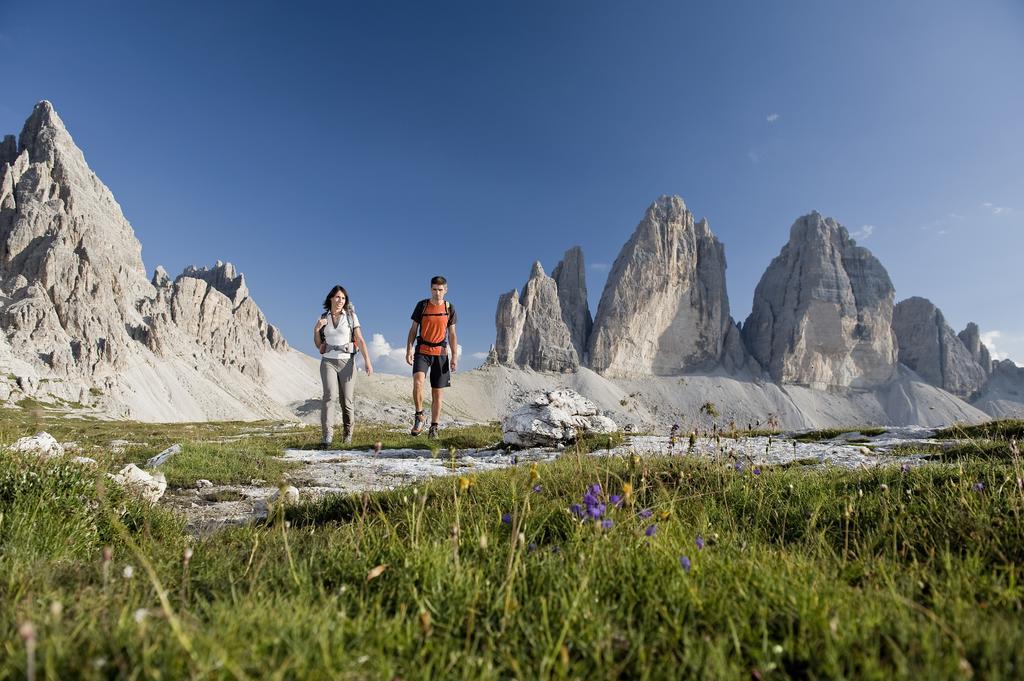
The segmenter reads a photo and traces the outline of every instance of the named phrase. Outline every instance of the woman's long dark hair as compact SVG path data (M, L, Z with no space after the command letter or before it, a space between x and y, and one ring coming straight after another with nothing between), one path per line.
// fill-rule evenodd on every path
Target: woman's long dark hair
M330 313L331 305L331 298L339 291L345 295L346 301L343 310L348 311L353 310L352 302L346 289L340 285L335 285L326 296L323 305L324 310Z

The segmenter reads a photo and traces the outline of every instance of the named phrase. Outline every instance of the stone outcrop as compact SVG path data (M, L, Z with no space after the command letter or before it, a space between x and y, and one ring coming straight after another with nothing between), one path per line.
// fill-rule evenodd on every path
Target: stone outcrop
M7 448L11 452L33 453L44 459L59 458L65 456L65 449L53 436L46 432L42 431L33 436L28 436L20 438Z
M532 400L506 417L503 422L503 438L505 443L520 447L539 446L554 446L575 441L578 437L588 434L606 434L615 432L618 428L612 420L600 414L594 404L574 391L566 389L548 391Z
M579 358L573 344L569 329L564 321L556 283L554 279L546 275L540 263L535 261L529 279L520 298L515 290L500 297L496 314L497 336L495 346L495 353L499 363L542 371L573 371L579 367Z
M148 279L141 257L141 246L111 193L90 168L50 103L40 101L26 123L17 144L9 135L0 146L0 367L17 378L17 385L5 384L0 392L10 401L23 396L49 396L99 407L120 415L145 417L147 409L135 409L143 398L156 410L182 411L187 401L192 409L188 417L256 418L285 416L288 412L265 394L266 366L284 363L270 357L291 352L278 330L269 323L250 296L243 277L232 265L218 262L212 269L190 267L172 281L161 266Z
M585 264L582 249L577 245L565 252L562 260L554 268L551 276L555 281L563 319L569 331L571 341L581 364L587 361L587 344L593 325L593 321L589 308L585 271Z
M992 364L992 360L988 349L981 340L980 335L979 328L975 322L969 322L965 328L958 335L958 337L967 349L973 359L983 370L987 376L991 374L993 369Z
M815 212L797 220L791 229L789 241L768 267L755 290L752 311L742 328L744 341L751 354L778 382L799 384L817 388L878 386L890 380L896 368L896 344L891 327L894 289L887 273L878 260L866 248L858 247L839 223Z
M986 373L967 347L946 322L940 310L925 298L913 297L900 302L895 306L892 323L899 345L899 361L914 371L927 382L963 398L969 398L977 393L986 381Z
M114 482L124 487L126 491L135 495L152 504L156 504L166 491L167 483L164 473L151 474L141 469L133 463L129 463L116 474L108 474L109 478Z
M719 362L731 322L725 280L724 248L711 231L706 220L696 221L678 196L662 196L648 208L644 217L614 262L601 298L589 342L589 361L593 369L610 377L644 375L674 375L693 369L708 368Z

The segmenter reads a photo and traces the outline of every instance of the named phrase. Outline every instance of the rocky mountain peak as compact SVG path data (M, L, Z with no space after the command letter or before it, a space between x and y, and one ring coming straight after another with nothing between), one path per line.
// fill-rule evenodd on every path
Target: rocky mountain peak
M158 267L149 281L141 257L141 246L111 192L92 171L50 102L39 102L25 123L16 150L9 135L0 146L0 311L0 356L9 346L20 366L64 389L64 398L87 402L94 388L112 397L134 380L149 395L158 395L158 384L168 391L158 403L211 390L196 387L221 370L217 391L228 402L230 386L247 392L247 402L263 377L265 351L287 349L287 344L250 298L243 278L230 263L219 263L213 268L189 268L171 284L166 272ZM253 380L238 383L242 375Z
M573 371L579 367L579 357L573 345L570 332L563 318L556 281L545 273L541 264L535 261L520 298L516 289L499 297L496 315L496 341L493 355L497 363L543 371Z
M555 281L563 319L569 331L573 346L581 362L586 362L587 343L594 323L589 308L583 251L579 246L574 246L565 252L563 258L552 271L552 277Z
M766 270L755 291L752 310L742 328L743 339L751 354L779 382L809 385L813 387L868 387L884 383L893 376L896 366L896 346L891 327L894 291L890 278L881 264L867 249L857 246L840 223L815 211L798 219L790 228L790 239Z
M233 264L218 260L213 268L188 266L179 277L189 277L202 280L231 300L237 303L248 296L248 291L243 275L239 274Z
M969 322L964 329L957 335L968 350L975 362L979 364L988 376L992 371L992 360L988 349L981 340L979 328L977 324L973 322Z
M894 310L892 327L899 343L899 361L914 371L927 382L963 398L968 398L976 394L986 381L987 373L975 359L969 349L947 323L942 313L930 300L920 297L911 297L898 303Z
M19 138L20 151L28 151L30 163L52 163L54 159L54 154L60 151L66 151L75 146L63 122L57 114L50 102L43 100L36 104L31 115L26 121Z
M643 375L669 375L712 365L719 361L730 322L728 298L726 291L724 247L712 233L706 220L696 222L680 196L661 196L649 206L643 218L615 260L602 295L588 345L591 367L610 376Z

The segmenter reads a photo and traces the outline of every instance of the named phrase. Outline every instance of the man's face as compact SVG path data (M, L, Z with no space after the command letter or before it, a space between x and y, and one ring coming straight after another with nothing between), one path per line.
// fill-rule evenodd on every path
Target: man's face
M447 285L436 284L432 284L431 287L432 297L435 301L439 301L443 298L447 291Z

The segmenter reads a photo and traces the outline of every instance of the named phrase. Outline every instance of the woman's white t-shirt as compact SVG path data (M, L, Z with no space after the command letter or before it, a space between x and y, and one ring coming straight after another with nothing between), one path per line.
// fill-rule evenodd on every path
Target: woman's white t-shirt
M339 315L337 327L333 322L332 315L328 312L325 319L327 323L323 330L325 341L329 346L343 346L353 341L353 330L361 325L354 311L350 314L354 326L350 326L348 313L343 312ZM341 352L337 350L331 350L321 356L331 359L349 358L350 354Z

